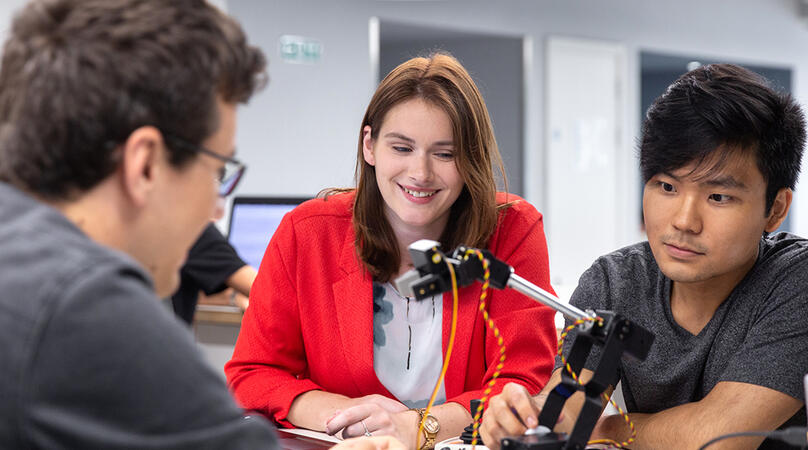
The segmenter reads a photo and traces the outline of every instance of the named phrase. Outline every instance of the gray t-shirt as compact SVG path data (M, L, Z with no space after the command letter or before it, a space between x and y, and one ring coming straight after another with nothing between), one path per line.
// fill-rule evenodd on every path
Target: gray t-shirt
M96 244L57 211L34 200L4 183L0 183L0 448L278 448L273 431L262 417L245 417L231 398L222 378L205 363L190 334L156 299L149 276L129 257Z
M671 281L659 270L647 242L633 245L599 258L582 276L570 302L578 308L615 311L654 333L655 339L647 359L641 362L624 356L619 367L625 401L629 412L652 413L704 398L719 381L743 382L771 388L803 401L803 376L808 370L808 289L808 241L785 232L761 240L758 259L752 269L719 307L712 318L698 335L693 335L675 322L670 307ZM805 408L786 423L805 425ZM564 345L566 355L573 339L568 338ZM591 357L586 366L593 368ZM560 367L560 357L555 366Z

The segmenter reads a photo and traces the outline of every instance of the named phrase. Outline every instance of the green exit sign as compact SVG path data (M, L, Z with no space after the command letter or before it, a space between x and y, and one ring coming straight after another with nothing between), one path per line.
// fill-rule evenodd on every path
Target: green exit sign
M322 55L322 44L316 39L301 36L289 35L282 35L279 39L279 50L281 58L284 62L292 63L313 64L318 62Z

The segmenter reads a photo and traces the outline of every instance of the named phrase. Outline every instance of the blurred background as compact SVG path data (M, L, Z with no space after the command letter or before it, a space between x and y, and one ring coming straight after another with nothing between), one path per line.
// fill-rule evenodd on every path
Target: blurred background
M793 93L804 106L808 97L808 3L803 0L507 0L294 0L221 0L215 3L241 21L253 43L263 48L269 58L270 86L241 111L237 139L239 156L250 166L238 195L312 196L325 187L352 185L361 116L379 80L401 61L438 49L450 51L469 69L487 101L506 166L510 191L523 196L544 213L553 285L562 297L569 296L581 273L600 255L644 238L641 223L641 182L636 155L637 134L646 108L676 77L698 64L729 62L744 65L765 75L780 89ZM808 198L799 187L786 229L808 236Z
M240 111L237 136L238 156L249 168L237 195L292 197L310 197L326 187L352 186L360 123L365 108L379 80L402 60L438 49L450 51L468 68L484 95L506 165L510 191L526 198L543 213L550 254L552 284L563 299L568 297L582 272L601 254L643 239L641 212L641 183L636 154L639 127L647 107L677 76L703 63L728 62L744 65L768 77L778 88L792 93L804 105L808 105L808 0L285 0L220 0L212 2L242 22L252 43L263 48L269 59L270 85ZM802 177L785 229L808 236L808 177ZM0 24L6 24L24 0L13 0L0 3ZM221 348L221 357L227 359L231 346ZM226 232L228 216L218 223Z

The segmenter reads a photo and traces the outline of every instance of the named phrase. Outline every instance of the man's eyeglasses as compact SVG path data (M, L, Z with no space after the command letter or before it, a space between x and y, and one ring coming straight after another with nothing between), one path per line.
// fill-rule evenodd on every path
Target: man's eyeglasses
M224 166L220 169L217 179L219 186L219 196L225 197L231 194L235 189L242 177L246 169L246 165L232 157L224 156L206 148L192 144L189 142L167 133L163 133L164 139L168 145L182 150L201 153L212 157L224 162Z

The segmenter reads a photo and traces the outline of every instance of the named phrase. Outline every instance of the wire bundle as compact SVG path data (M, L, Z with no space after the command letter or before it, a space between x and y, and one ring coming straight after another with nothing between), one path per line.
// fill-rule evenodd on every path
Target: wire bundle
M472 255L478 256L484 268L483 284L480 299L479 310L482 314L485 321L488 326L492 331L497 339L497 343L499 347L500 359L479 403L473 418L472 449L476 446L478 439L480 421L484 407L493 388L497 379L501 373L506 357L506 349L504 340L494 322L490 317L486 309L486 301L489 284L490 271L489 269L490 263L479 250L473 250L469 249L464 256L467 258Z
M456 275L453 266L449 261L445 261L449 270L451 276L453 300L451 329L446 352L440 374L428 403L421 418L416 439L416 449L421 449L420 438L423 432L424 423L433 405L448 368L448 364L452 353L456 332L458 305L458 292ZM437 264L441 262L442 258L436 247L432 250L436 252L432 256L433 263Z
M478 439L480 418L485 404L504 365L506 354L506 349L501 334L486 310L485 300L488 293L490 272L489 267L490 263L478 249L468 249L464 257L475 256L479 258L483 266L484 271L483 282L480 298L479 310L482 314L485 321L496 337L500 350L500 357L499 362L485 390L479 405L475 413L472 438L472 449L476 444ZM436 398L440 386L444 379L453 348L456 331L458 303L458 291L456 274L452 265L449 261L445 261L451 276L453 301L451 330L442 368L438 379L420 422L416 440L416 449L420 448L420 438L422 434L425 420ZM433 255L433 263L438 264L442 259L436 248L432 249L436 251Z
M557 355L561 357L562 365L577 384L582 385L577 375L573 370L563 354L563 345L568 334L575 328L587 322L596 322L599 326L603 326L603 319L599 317L585 317L575 321L570 325L566 327L560 335L558 346ZM604 400L612 404L623 418L631 431L630 438L623 442L618 442L611 439L599 439L589 441L587 445L604 444L619 448L626 448L636 440L636 429L628 414L608 396L604 392L600 395Z

